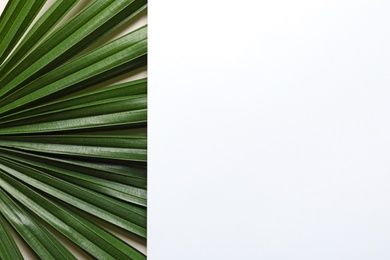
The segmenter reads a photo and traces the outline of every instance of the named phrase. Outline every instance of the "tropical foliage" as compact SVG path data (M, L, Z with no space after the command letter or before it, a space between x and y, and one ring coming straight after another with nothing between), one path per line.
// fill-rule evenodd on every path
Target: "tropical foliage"
M23 259L17 237L32 249L38 259L76 259L70 248L77 247L92 258L103 259L146 259L145 255L113 233L109 227L113 226L126 236L133 237L142 243L146 242L146 123L147 119L146 88L146 79L115 82L121 75L145 69L147 58L147 26L143 26L107 43L99 44L146 9L146 0L80 0L57 0L52 2L47 10L42 13L41 8L48 5L45 0L9 0L0 18L0 232L0 259ZM80 10L74 10L87 2L86 6Z

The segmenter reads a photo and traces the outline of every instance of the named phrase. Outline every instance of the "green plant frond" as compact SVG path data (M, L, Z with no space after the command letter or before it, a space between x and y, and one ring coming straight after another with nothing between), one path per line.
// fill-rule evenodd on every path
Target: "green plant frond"
M122 26L146 9L146 0L96 0L77 12L65 22L63 18L80 4L79 0L40 1L36 0L10 0L0 18L0 233L0 259L23 259L26 253L20 252L12 234L16 233L39 259L76 259L72 252L72 247L78 247L95 259L146 259L145 254L131 246L131 236L143 240L146 246L147 188L147 139L146 135L147 115L147 79L128 80L118 84L109 84L108 80L113 80L122 75L141 68L146 69L147 61L147 26L145 25L101 46L95 46L96 42ZM120 240L103 222L112 225L128 235L129 241ZM46 11L38 14L46 4ZM62 239L67 239L69 243L63 244Z
M61 1L56 1L39 19L29 31L11 55L6 61L0 68L0 73L5 73L23 59L23 57L33 49L51 30L72 8L79 0L63 0Z
M26 241L41 259L56 259L56 257L68 259L76 259L66 248L59 243L51 233L47 232L45 228L30 214L22 208L3 191L0 189L0 196L1 212L15 229Z
M61 64L67 61L76 54L84 49L111 30L112 28L125 21L136 12L146 7L144 2L140 8L137 4L138 9L134 10L135 1L121 0L107 1L97 0L63 26L52 33L28 55L22 59L30 62L21 62L2 78L3 86L0 90L0 97L3 97L13 89L18 89L28 82L41 76Z
M7 116L2 117L0 124L4 124L12 120L21 120L27 118L32 118L40 116L43 116L60 112L87 107L93 105L104 104L108 100L112 100L117 98L124 99L129 99L146 95L147 91L146 79L141 79L121 84L110 86L100 89L77 95L72 95L72 97L42 104L42 105L17 112L13 114L7 114Z
M139 58L146 55L146 49L147 45L146 38L147 28L145 26L123 37L69 63L54 70L49 72L36 80L28 84L0 100L0 115L8 111L25 105L44 98L58 98L55 94L62 96L67 89L77 86L77 91L80 87L80 84L89 86L94 77L107 73L112 73L112 69L121 65L135 62ZM13 88L13 84L3 86L3 91L11 91ZM108 80L111 76L105 76Z
M13 153L2 148L2 157L9 159L15 162L21 163L24 165L29 166L44 173L72 183L82 187L90 189L105 195L135 204L146 206L146 190L135 186L131 186L118 182L106 179L103 179L92 176L61 167L53 166L47 163L43 163L37 160L27 158L20 156L15 156L16 152Z
M17 156L22 159L31 160L36 163L40 163L48 167L53 167L75 171L80 175L83 175L95 177L103 181L112 181L124 184L126 184L128 189L132 186L146 189L146 170L145 168L126 165L117 163L113 164L98 162L90 162L80 161L73 159L56 158L48 156L27 153L20 150L1 148L0 149L3 156L9 155L12 156Z
M0 237L0 258L3 259L13 259L18 260L23 258L11 234L6 220L0 212L0 233L2 234ZM14 217L10 217L11 221L18 218ZM4 212L5 208L5 206L3 210Z
M1 20L0 31L0 63L2 63L14 47L14 46L22 36L38 13L46 1L44 0L29 0L27 1L9 1L4 16Z

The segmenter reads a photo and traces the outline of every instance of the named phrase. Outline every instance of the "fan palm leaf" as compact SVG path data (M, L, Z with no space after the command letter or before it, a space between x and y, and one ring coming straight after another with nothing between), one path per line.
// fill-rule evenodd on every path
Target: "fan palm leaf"
M121 76L145 69L147 61L147 25L142 26L107 42L107 37L133 20L146 9L146 0L96 0L84 6L87 1L69 0L9 0L0 18L0 233L0 259L23 259L25 253L20 251L21 242L31 249L32 257L43 259L76 259L75 251L80 250L85 258L110 259L146 259L145 255L122 237L138 240L145 245L146 237L146 164L147 78L119 81Z

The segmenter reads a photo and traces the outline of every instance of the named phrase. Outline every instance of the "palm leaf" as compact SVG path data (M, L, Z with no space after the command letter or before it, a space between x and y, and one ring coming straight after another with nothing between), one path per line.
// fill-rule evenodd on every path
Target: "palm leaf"
M136 71L144 70L147 63L147 25L142 26L114 39L109 38L139 16L146 7L146 0L96 0L85 7L83 1L73 0L46 1L42 0L9 0L0 18L0 233L0 259L23 259L27 253L20 251L17 236L31 249L30 255L43 259L76 259L75 250L81 250L92 258L103 259L146 259L145 255L132 245L132 240L146 244L146 164L147 82L145 78L123 81L122 77ZM126 236L124 241L111 226Z

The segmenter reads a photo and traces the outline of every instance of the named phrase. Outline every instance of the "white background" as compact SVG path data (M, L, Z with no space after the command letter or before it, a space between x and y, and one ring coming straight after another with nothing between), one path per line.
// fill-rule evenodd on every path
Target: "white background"
M227 1L209 0L187 1L172 0L160 1L150 0L149 15L150 48L149 79L149 229L148 254L150 260L181 259L293 259L301 260L390 259L390 15L390 2L371 0L331 0L321 1L305 0Z

